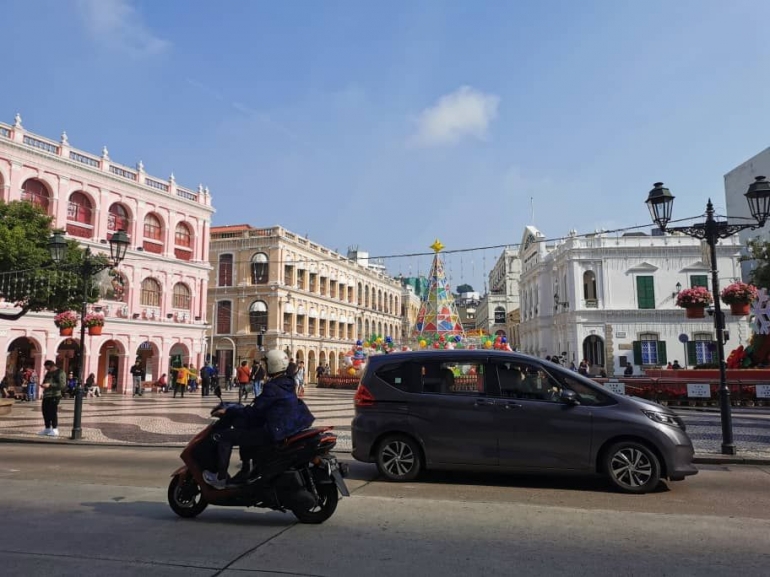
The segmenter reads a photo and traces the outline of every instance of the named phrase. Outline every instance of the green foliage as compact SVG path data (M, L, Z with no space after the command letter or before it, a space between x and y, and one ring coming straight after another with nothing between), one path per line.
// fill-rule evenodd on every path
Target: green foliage
M84 252L75 241L68 240L68 248L63 266L57 267L53 265L48 247L52 220L42 210L28 202L18 201L7 203L0 201L0 273L4 273L6 282L0 283L0 296L19 305L22 312L11 314L0 314L0 319L15 320L30 311L52 310L57 312L70 309L80 309L82 286L79 275L66 267L81 262Z
M749 255L741 258L741 261L754 261L755 267L750 274L750 282L757 287L770 289L770 241L763 240L758 237L747 242L747 247Z
M466 283L467 284L462 284L458 286L457 285L456 291L459 295L460 294L471 292L475 292L472 286Z

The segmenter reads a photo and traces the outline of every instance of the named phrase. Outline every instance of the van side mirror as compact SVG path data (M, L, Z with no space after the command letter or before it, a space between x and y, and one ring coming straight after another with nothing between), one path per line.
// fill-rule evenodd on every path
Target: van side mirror
M580 403L578 396L574 391L566 389L562 389L561 393L559 398L562 403L574 406L575 405L579 405Z

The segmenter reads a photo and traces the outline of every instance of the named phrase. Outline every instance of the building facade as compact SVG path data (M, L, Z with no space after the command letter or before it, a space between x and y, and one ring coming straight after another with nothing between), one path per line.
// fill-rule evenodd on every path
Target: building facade
M518 250L506 247L501 254L489 274L489 292L481 298L477 308L476 317L476 328L483 330L486 334L495 335L509 336L508 319L508 313L519 308L519 283L522 270Z
M769 147L724 175L726 206L728 219L738 223L749 223L753 221L745 195L750 184L754 182L757 176L763 176L770 177L770 147ZM770 240L770 223L760 229L752 230L745 230L737 233L744 248L750 239L758 237L765 241ZM749 274L754 265L753 261L749 260L742 262L742 278L746 283L749 279ZM742 254L747 255L745 247Z
M89 309L103 312L106 318L102 336L86 336L85 375L93 373L103 388L124 394L131 391L130 368L138 358L147 372L147 380L155 380L163 373L168 373L172 361L200 366L204 360L206 328L206 294L209 275L208 251L212 200L207 189L190 190L177 185L173 175L167 180L147 175L141 162L134 168L111 161L106 147L99 156L70 146L65 132L58 142L26 131L18 114L13 125L0 124L0 192L4 202L24 200L44 208L54 220L54 226L97 254L107 251L107 239L117 230L126 230L132 242L120 267L96 278L102 298ZM79 338L62 337L53 322L53 312L29 313L17 321L0 321L0 346L7 353L0 356L0 373L9 373L31 364L42 375L44 359L56 359L65 370L77 370L81 359ZM3 302L4 309L13 306Z
M211 235L210 261L215 271L208 293L209 307L213 315L211 346L222 375L230 376L234 367L242 361L261 358L260 347L268 350L278 348L285 350L298 361L305 361L307 373L312 377L317 366L328 364L332 374L337 374L342 359L358 339L365 340L374 334L397 338L402 329L401 304L402 288L400 283L387 275L280 227L254 228L248 225L213 227Z
M608 375L621 374L628 363L634 365L634 374L640 374L641 369L662 366L677 359L683 367L716 361L714 318L691 320L685 319L685 310L676 306L677 287L710 286L710 275L703 244L696 239L679 234L649 236L643 233L624 236L595 235L579 237L573 232L567 240L551 245L546 244L542 233L530 226L525 229L520 252L523 269L521 279L521 318L519 330L520 347L523 352L541 357L556 355L576 364L586 358L596 369L605 368ZM740 242L734 237L721 242L717 249L719 275L723 286L740 276L738 258ZM741 344L746 345L751 333L747 317L733 317L725 305L730 340L725 347L728 352Z

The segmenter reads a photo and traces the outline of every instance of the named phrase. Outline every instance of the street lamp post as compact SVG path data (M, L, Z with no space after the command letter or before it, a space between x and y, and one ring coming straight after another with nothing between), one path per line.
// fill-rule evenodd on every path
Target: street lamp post
M79 275L82 283L82 294L80 328L80 361L78 381L75 391L75 406L71 439L76 440L82 439L82 426L83 384L85 380L86 349L85 344L85 319L87 312L89 282L93 276L106 269L116 267L124 259L129 242L127 233L121 230L114 233L109 240L110 252L110 260L96 259L87 246L80 263L60 265L65 257L67 249L67 242L62 232L57 231L49 238L49 249L52 259L56 264L69 269Z
M724 344L725 323L720 301L716 249L717 241L731 236L743 230L762 228L770 216L770 184L764 176L757 176L745 194L751 214L756 223L730 224L725 220L719 221L715 219L713 203L708 199L705 222L681 227L667 227L671 219L674 197L668 189L663 187L663 183L655 183L646 200L652 219L662 232L678 232L706 241L710 250L712 289L714 300L714 318L716 333L717 353L720 375L719 393L722 434L722 454L733 455L737 452L733 439L730 393L727 383Z

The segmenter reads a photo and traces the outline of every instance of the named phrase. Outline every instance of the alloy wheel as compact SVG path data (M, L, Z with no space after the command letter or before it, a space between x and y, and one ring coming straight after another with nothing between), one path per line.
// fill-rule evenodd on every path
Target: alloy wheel
M616 452L613 456L610 463L611 473L613 477L617 482L630 488L639 488L643 487L650 482L654 474L653 465L647 454L639 449L632 447L626 447Z
M394 477L403 477L409 474L415 465L416 457L411 447L404 441L396 440L383 447L382 454L382 466Z

